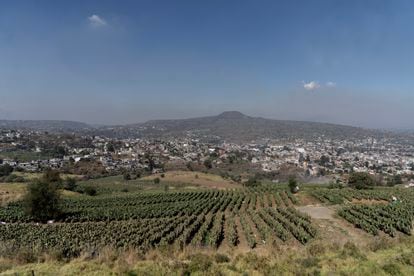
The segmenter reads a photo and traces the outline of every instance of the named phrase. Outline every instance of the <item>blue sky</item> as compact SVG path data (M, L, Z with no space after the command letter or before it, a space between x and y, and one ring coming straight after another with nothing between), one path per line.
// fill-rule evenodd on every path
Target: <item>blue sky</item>
M362 1L358 0L294 1L229 1L223 0L195 1L44 1L0 1L0 119L55 119L78 120L93 123L131 123L160 118L178 118L211 115L227 110L238 110L249 115L273 118L332 122L369 127L392 128L414 128L414 94L412 90L414 82L414 1Z

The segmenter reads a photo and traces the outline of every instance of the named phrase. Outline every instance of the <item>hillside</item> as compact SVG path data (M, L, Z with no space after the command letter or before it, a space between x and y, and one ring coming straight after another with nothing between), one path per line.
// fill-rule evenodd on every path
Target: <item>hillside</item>
M92 127L85 123L73 121L53 120L0 120L0 128L11 129L22 129L37 130L53 132L74 132L82 130L91 129Z
M215 116L185 119L165 120L156 120L150 121L140 124L121 126L111 130L122 135L137 135L141 137L177 137L190 135L211 140L216 139L237 142L246 142L254 140L270 138L271 139L289 138L293 137L298 138L312 139L316 137L337 138L358 138L368 136L387 135L387 133L375 130L370 130L356 127L324 123L282 120L267 119L259 117L251 117L236 111L228 111Z
M237 111L227 111L216 116L212 116L184 119L158 120L153 120L142 123L125 125L94 127L85 123L70 121L38 120L0 120L0 128L25 129L33 129L52 132L77 132L110 137L127 138L133 137L146 138L165 138L189 136L209 141L218 140L222 140L232 142L248 142L261 139L277 139L300 138L312 140L312 139L321 137L330 138L359 138L369 136L382 136L389 135L393 136L398 135L382 131L335 124L301 121L278 120L247 116Z

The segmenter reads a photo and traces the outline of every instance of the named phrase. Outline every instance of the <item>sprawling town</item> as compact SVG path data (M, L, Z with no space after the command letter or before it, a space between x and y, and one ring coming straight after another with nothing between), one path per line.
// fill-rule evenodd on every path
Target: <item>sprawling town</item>
M1 130L0 135L0 158L2 164L7 164L17 169L32 172L37 172L49 168L60 169L86 161L96 163L108 173L118 172L124 170L137 170L141 169L155 173L162 171L171 166L191 166L191 164L202 164L208 167L219 167L226 164L239 163L244 163L252 166L263 172L273 172L278 171L287 166L295 168L305 176L312 177L331 176L338 179L341 175L352 172L367 172L371 174L390 175L414 175L414 145L396 142L389 139L381 139L368 137L364 139L338 140L320 138L314 141L307 141L302 139L280 140L266 140L265 142L240 144L221 142L216 144L203 142L193 136L181 138L173 138L165 140L153 139L118 139L94 136L61 135L29 130Z

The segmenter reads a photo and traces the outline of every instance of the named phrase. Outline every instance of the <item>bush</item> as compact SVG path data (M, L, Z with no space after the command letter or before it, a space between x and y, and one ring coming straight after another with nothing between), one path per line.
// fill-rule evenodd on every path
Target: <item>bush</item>
M204 164L204 165L207 169L211 169L212 167L212 161L210 159L206 159L203 164Z
M10 175L13 171L13 169L9 164L5 164L0 166L0 177L6 176Z
M223 254L219 254L219 253L215 255L215 261L218 263L227 263L231 260L230 259L227 255Z
M202 254L197 254L190 257L191 261L189 265L189 269L190 273L199 272L205 272L209 270L209 269L212 265L212 261L210 256Z
M391 263L384 265L382 268L387 274L392 275L403 275L398 265L396 264Z
M243 184L247 187L253 187L257 186L261 184L259 180L255 177L251 177Z
M71 191L75 191L77 187L77 182L75 178L67 178L64 182L64 189Z
M24 177L13 174L10 174L10 175L4 178L4 182L16 183L17 182L25 182L25 181Z
M158 178L156 178L153 180L154 184L159 184L160 182L160 178L156 177Z
M360 189L367 189L371 188L376 185L376 181L375 180L372 176L367 173L363 172L354 172L356 173L351 173L348 180L348 185L353 188Z
M298 184L298 183L295 177L291 176L292 177L289 177L288 185L291 192L294 193L298 192L299 189Z
M57 183L51 182L47 182L43 180L38 180L28 186L28 190L25 196L24 201L26 209L26 213L31 216L36 220L43 221L50 219L56 218L60 213L59 205L60 201L60 196Z
M160 178L164 178L165 176L165 174L163 172L160 176L162 177Z
M396 175L392 176L389 180L388 178L387 185L392 187L393 186L401 184L403 184L403 181L401 175Z
M84 191L87 195L91 196L95 196L97 194L97 190L93 187L88 186L86 187L85 187Z
M43 180L46 182L51 183L61 183L62 181L59 171L54 170L50 169L48 169L44 172L43 176Z
M126 172L126 173L123 174L123 178L126 182L127 181L131 180L131 175L130 174Z

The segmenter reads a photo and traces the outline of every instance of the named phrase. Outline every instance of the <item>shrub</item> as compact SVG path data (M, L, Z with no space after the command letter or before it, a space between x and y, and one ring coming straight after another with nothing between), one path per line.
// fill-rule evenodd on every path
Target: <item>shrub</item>
M7 182L15 183L18 182L25 182L25 181L24 177L13 174L11 174L6 177L5 177L4 181Z
M36 220L45 221L49 219L55 218L60 214L59 206L60 200L60 196L57 183L51 182L47 182L43 180L38 180L28 186L28 190L25 196L24 200L26 209L26 213L31 216Z
M359 249L354 243L350 242L346 242L343 247L342 255L344 256L348 256L352 257L356 259L362 260L366 260L366 257Z
M308 248L308 252L311 256L315 256L324 254L326 251L326 247L321 243L312 243L314 244L310 244Z
M207 255L201 254L197 254L192 256L191 257L191 261L189 265L189 269L190 273L193 273L199 271L208 271L211 266L212 266L212 262L211 258Z
M204 165L207 169L211 169L212 167L212 163L211 159L206 159L203 164L204 164Z
M376 185L376 181L375 180L372 176L367 173L363 172L354 172L356 173L351 173L348 180L348 185L353 188L360 189L366 189L371 188Z
M97 194L97 190L93 187L88 186L86 187L85 187L84 191L87 195L91 196L95 196Z
M288 185L290 190L292 193L296 193L297 192L299 188L298 189L298 184L296 178L292 176L290 177L289 178Z
M259 185L260 183L260 181L255 177L250 177L244 184L245 186L250 187L254 187Z
M131 180L131 175L130 174L126 172L126 173L123 174L123 178L126 182L127 181Z
M398 265L396 264L391 263L384 265L382 268L384 271L390 275L403 275Z
M6 176L10 175L13 170L13 169L9 164L5 164L0 166L0 177L5 176Z
M43 180L46 182L55 183L61 183L62 181L59 171L50 169L48 169L44 172L43 176Z
M160 178L156 177L158 178L156 178L153 180L154 184L159 184L160 182Z
M64 182L64 189L71 191L75 191L77 187L77 182L75 178L69 177L71 178L67 178Z
M227 263L231 260L230 259L227 255L223 254L216 254L215 257L215 261L218 263Z

